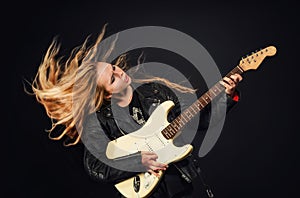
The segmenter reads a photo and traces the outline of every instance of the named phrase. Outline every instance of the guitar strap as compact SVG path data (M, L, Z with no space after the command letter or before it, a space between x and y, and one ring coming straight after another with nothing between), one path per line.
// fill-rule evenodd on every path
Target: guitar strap
M213 195L211 188L204 180L204 178L202 174L202 170L200 170L200 166L198 161L194 159L189 162L195 164L195 169L197 169L197 171L193 171L199 178L202 185L205 190L206 194L208 198L212 198L214 197L214 193ZM176 165L176 163L173 163L174 167L181 173L182 178L188 182L189 183L191 183L193 178L192 173L187 175L181 168ZM189 158L187 159L193 159L193 157Z
M200 171L196 171L198 176L199 176L201 182L203 186L208 197L209 198L213 198L214 196L214 195L210 186L206 183L204 179L202 170L198 170ZM200 169L200 165L198 160L195 161L195 162L199 169Z
M207 182L204 182L204 179L201 173L201 170L198 174L202 184L203 184L204 187L207 195L209 198L213 198L214 197L214 193L213 195L211 188L208 184L205 183Z

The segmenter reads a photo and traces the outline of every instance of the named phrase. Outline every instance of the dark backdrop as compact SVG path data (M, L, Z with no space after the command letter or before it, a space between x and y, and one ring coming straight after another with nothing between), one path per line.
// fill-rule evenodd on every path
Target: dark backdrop
M97 198L111 193L112 187L91 182L83 170L81 147L64 148L60 142L49 140L44 130L50 128L50 120L46 117L44 109L36 102L34 97L26 95L23 89L24 79L32 80L43 55L52 38L58 35L62 44L62 50L67 53L72 48L82 43L89 34L96 35L105 23L109 23L108 33L114 33L129 28L149 25L170 27L183 32L193 37L205 47L214 59L220 70L224 74L237 65L241 57L257 49L272 45L276 46L278 51L276 55L265 60L257 71L245 73L243 82L238 86L242 94L240 103L227 117L223 131L216 145L205 157L201 158L201 165L206 181L212 188L216 198L255 197L286 197L298 192L299 181L296 173L299 161L297 119L297 93L299 89L296 71L298 65L297 52L299 41L299 35L296 4L289 1L278 2L254 1L219 2L213 1L200 1L196 2L182 1L104 1L48 1L12 3L10 13L2 17L8 27L3 30L7 56L3 58L9 61L3 67L13 70L12 83L15 87L6 92L14 97L8 102L13 102L14 112L7 114L10 122L3 125L10 127L2 133L9 134L8 138L3 138L3 149L2 164L5 178L4 193L12 197L74 197ZM154 55L149 54L147 58L159 61L165 55L155 50ZM173 55L168 64L177 64L180 58ZM198 197L199 181L196 181L195 197ZM2 110L4 115L11 111ZM4 109L9 107L4 104Z

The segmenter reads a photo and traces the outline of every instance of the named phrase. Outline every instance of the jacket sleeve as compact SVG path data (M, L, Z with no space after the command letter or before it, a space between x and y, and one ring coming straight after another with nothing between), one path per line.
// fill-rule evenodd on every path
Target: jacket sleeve
M104 127L106 126L101 126L99 121L96 116L91 115L86 120L84 126L83 132L81 138L84 145L84 153L83 160L84 168L89 176L95 181L104 182L110 182L115 183L135 175L138 173L137 169L141 172L145 170L145 168L141 162L141 156L140 152L127 156L127 157L115 160L113 159L108 159L106 156L106 146L110 139L106 135L104 131L109 130ZM124 169L116 168L121 166L126 168L126 171ZM99 131L99 128L104 129ZM128 166L128 172L127 170Z
M84 168L87 173L91 179L97 182L112 183L118 183L118 182L131 177L135 176L138 172L129 172L117 169L107 165L97 158L85 147L84 148Z

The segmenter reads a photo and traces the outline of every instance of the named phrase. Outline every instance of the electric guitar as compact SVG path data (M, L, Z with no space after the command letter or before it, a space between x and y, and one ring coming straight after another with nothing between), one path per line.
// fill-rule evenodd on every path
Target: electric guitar
M114 159L135 153L139 151L154 151L158 156L157 162L158 161L162 163L169 164L183 159L192 152L194 146L188 144L178 147L173 144L173 141L177 136L185 124L187 123L219 94L224 90L224 86L218 82L191 105L186 109L176 118L170 123L167 120L168 113L175 104L171 101L166 101L160 104L153 112L143 127L136 131L127 135L118 138L109 142L107 147L106 154L109 159ZM129 198L138 197L148 197L154 190L165 171L158 171L159 177L146 172L140 173L135 176L115 184L115 186L122 195ZM248 70L256 70L258 67L266 57L275 55L277 49L273 46L269 46L241 59L238 66L231 70L226 76L228 77L231 75L236 73L241 74Z

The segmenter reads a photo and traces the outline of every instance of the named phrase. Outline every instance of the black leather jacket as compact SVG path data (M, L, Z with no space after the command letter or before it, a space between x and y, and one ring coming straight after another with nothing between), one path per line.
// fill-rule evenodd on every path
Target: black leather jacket
M180 113L180 105L176 96L169 88L163 85L156 83L150 83L144 84L138 88L138 95L140 102L141 108L148 112L149 108L159 104L167 100L171 100L176 104L170 111L168 115L168 120L172 120L177 117ZM89 150L85 148L84 157L84 166L86 171L91 178L97 181L104 182L109 182L116 183L122 180L133 176L137 174L136 172L128 172L116 169L105 164L92 155ZM110 140L117 138L123 135L120 131L114 119L111 108L110 103L106 104L103 104L101 108L97 113L97 117L101 125L104 129L106 134ZM197 176L200 169L197 160L193 155L190 155L183 160L175 163L175 168L178 172L181 177L189 183ZM218 100L218 105L227 105L227 112L236 102L234 101L224 93L220 95L217 99ZM208 126L210 113L207 107L200 112L201 121L200 124L200 128L204 129ZM149 115L144 115L146 121ZM173 164L169 165L173 167Z

